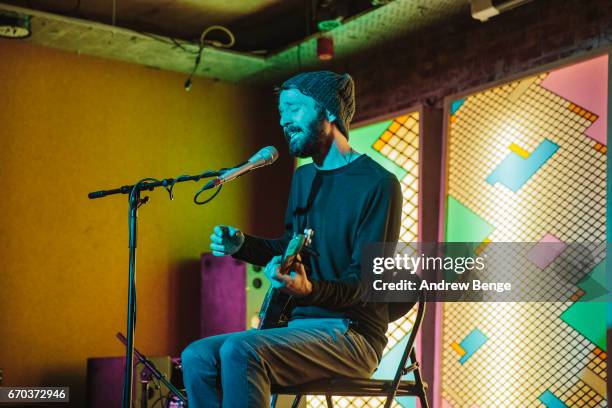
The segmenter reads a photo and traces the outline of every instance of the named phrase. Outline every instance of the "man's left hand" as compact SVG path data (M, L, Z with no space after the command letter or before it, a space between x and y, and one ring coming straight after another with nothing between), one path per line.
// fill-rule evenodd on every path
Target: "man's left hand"
M265 273L273 287L277 288L286 293L294 296L301 297L309 295L312 291L312 284L308 278L303 264L301 262L301 258L298 256L293 269L289 274L280 274L279 271L282 256L276 256L266 265Z

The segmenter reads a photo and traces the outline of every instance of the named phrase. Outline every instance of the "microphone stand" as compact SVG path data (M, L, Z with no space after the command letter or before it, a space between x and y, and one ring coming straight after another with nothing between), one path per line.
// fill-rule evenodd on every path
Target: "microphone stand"
M135 284L136 266L137 228L137 209L148 201L148 197L141 198L141 191L152 191L156 188L161 187L168 188L168 186L173 187L176 183L188 181L198 181L203 178L214 177L218 177L221 172L209 171L202 174L194 176L180 176L175 179L171 178L161 180L147 179L142 180L134 185L127 185L109 190L103 190L89 193L88 198L95 199L117 194L129 194L128 198L129 210L128 216L129 236L129 257L127 325L125 372L123 392L123 408L132 408L133 367L134 345L134 337L136 306L136 288ZM170 188L168 190L172 199L172 193Z

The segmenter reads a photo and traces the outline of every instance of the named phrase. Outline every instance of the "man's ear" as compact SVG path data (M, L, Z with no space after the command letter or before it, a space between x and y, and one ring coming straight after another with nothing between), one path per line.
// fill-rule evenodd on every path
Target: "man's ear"
M337 118L336 115L333 114L328 110L327 109L325 110L326 114L326 118L330 123L334 122Z

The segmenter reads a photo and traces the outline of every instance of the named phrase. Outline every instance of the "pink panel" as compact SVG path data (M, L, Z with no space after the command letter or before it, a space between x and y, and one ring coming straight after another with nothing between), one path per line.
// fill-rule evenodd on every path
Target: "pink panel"
M546 234L530 251L528 255L528 259L542 269L546 268L556 258L564 251L567 245L551 234Z
M585 134L602 144L606 145L607 112L608 56L604 55L590 60L553 71L542 81L542 86L552 92L595 114L600 117L586 130Z

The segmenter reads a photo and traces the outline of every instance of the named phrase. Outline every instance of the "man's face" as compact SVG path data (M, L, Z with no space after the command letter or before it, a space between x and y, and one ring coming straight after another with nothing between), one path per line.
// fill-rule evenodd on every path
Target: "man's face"
M325 132L324 134L326 116L324 110L318 107L314 99L304 94L296 89L289 89L281 91L279 98L279 103L280 123L287 141L291 155L302 158L311 156L321 151L325 143Z

